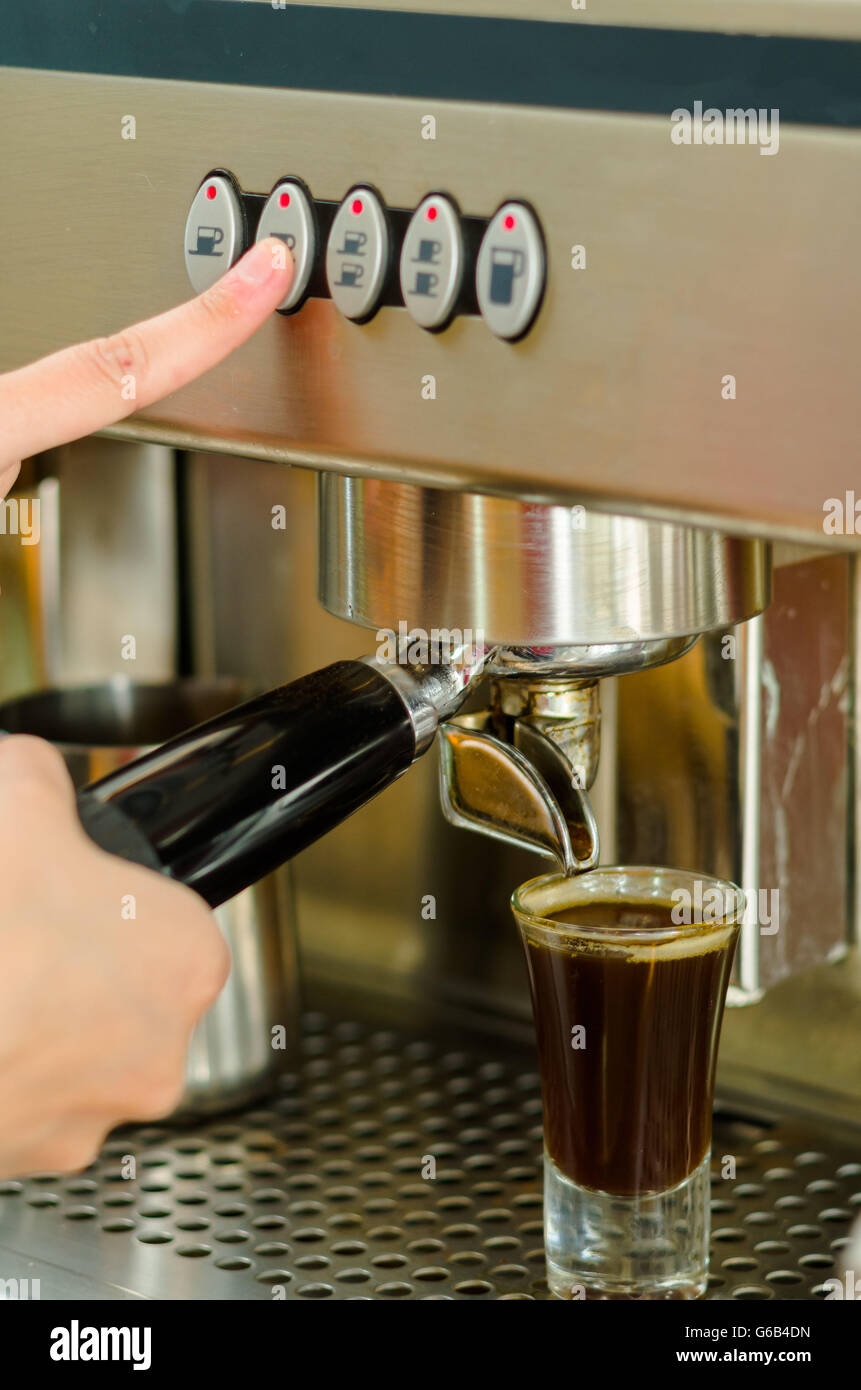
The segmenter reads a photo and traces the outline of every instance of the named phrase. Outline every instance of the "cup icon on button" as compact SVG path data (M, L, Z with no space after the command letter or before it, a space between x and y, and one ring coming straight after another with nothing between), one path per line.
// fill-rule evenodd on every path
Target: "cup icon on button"
M435 297L436 293L436 287L439 281L439 276L431 272L417 272L415 278L415 283L409 292L412 295L422 295Z
M438 264L438 260L442 249L442 242L432 239L421 239L418 245L418 254L412 258L414 263L421 263L433 265Z
M361 263L343 263L340 269L340 279L335 282L338 286L353 288L360 286L364 275L364 267Z
M224 239L224 229L213 226L198 226L196 230L196 247L189 250L188 255L222 256L222 252L215 249Z
M337 254L353 256L364 254L364 247L367 241L367 233L360 231L349 231L344 234L344 245L339 250Z
M491 254L490 299L493 303L505 305L511 304L513 298L515 279L522 275L526 263L522 250L494 247Z
M275 237L285 243L288 248L291 252L295 249L296 243L296 236L291 233L282 233L277 231L273 231L267 234Z

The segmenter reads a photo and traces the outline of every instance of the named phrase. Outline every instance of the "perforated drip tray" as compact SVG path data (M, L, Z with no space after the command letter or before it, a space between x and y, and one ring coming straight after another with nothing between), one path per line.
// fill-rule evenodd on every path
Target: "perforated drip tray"
M263 1107L192 1126L129 1129L111 1137L93 1166L76 1179L51 1175L0 1184L0 1271L4 1278L40 1278L41 1297L251 1299L547 1299L543 1267L540 1164L542 1107L531 1054L502 1042L456 1050L444 1042L312 1014L305 1018L302 1063ZM735 1156L736 1179L713 1177L712 1299L811 1299L824 1296L823 1280L839 1272L839 1254L854 1216L861 1214L861 1142L833 1142L797 1126L718 1116L715 1127L715 1167L724 1154Z

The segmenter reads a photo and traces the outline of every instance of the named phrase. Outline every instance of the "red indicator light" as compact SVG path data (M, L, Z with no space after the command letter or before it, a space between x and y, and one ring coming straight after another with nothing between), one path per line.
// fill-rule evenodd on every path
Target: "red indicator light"
M209 185L206 190L206 195L207 199L211 200L215 198L217 191L215 185Z
M285 208L289 206L291 201L289 191L282 191L279 198L279 203L282 208Z
M516 226L516 218L511 214L507 214L504 220L504 228L509 231L514 229Z
M436 206L430 205L427 210L426 215L428 221L432 221L436 220L438 214Z
M355 198L352 203L351 210L354 215L358 215L362 213L363 209L363 201L359 198Z

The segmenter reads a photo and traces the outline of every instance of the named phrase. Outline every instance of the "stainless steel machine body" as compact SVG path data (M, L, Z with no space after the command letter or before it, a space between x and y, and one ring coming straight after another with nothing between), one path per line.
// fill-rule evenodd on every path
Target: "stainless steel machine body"
M104 11L97 43L76 20L22 23L10 5L0 122L17 133L5 166L6 265L0 367L8 368L64 344L120 328L188 296L181 244L189 202L208 169L225 167L250 191L263 195L286 173L303 179L316 197L337 202L361 180L376 187L390 207L413 209L429 190L444 190L469 215L489 217L507 196L528 201L542 221L548 256L548 290L532 331L519 344L500 343L477 317L460 317L441 335L426 334L399 310L384 310L363 326L342 319L329 300L311 298L297 315L271 322L234 359L117 430L127 436L444 486L653 512L755 533L822 539L823 500L853 490L859 400L845 365L858 357L861 316L854 270L861 181L855 43L833 44L837 8L845 37L857 39L858 8L762 0L740 34L668 32L680 9L659 3L637 7L637 32L565 6L409 3L383 8L197 0L200 30L174 6L153 0L145 22L128 25L121 0ZM670 115L704 98L716 108L780 109L780 146L773 158L749 144L679 147L670 139ZM721 5L711 23L735 27ZM63 255L51 251L59 217Z
M121 3L106 7L99 46L70 18L36 41L37 26L11 25L0 95L0 122L18 132L5 167L7 272L0 287L0 369L150 315L189 295L181 241L189 204L207 171L222 167L258 197L289 174L332 205L362 182L395 210L414 209L431 190L446 193L467 217L489 218L506 199L522 199L541 220L548 281L534 325L517 343L501 342L474 311L430 335L394 304L357 325L324 296L272 321L219 369L98 438L33 461L19 492L42 502L42 538L33 551L0 537L4 698L43 685L129 675L119 638L139 632L135 677L230 676L272 686L340 657L363 657L390 630L470 629L498 650L454 733L486 734L536 763L548 739L589 793L605 862L666 863L735 879L754 896L758 915L743 931L718 1075L731 1134L767 1188L770 1170L794 1172L818 1236L766 1231L783 1249L715 1253L714 1297L814 1297L814 1270L837 1267L849 1217L857 1202L856 1127L861 1119L857 773L858 635L855 487L861 304L854 230L861 214L861 5L758 0L744 6L613 0L594 13L521 0L273 6L262 0L198 0L209 47L180 7L152 2L149 31L132 46ZM507 896L539 867L532 852L454 828L440 813L436 752L292 865L310 998L348 991L370 1019L405 1016L423 1037L365 1044L344 1025L335 1057L312 1020L302 1089L225 1128L128 1140L171 1175L136 1219L113 1215L103 1193L120 1150L109 1148L78 1192L55 1181L0 1193L0 1246L23 1247L94 1297L131 1285L127 1257L103 1254L115 1219L144 1250L140 1292L266 1297L280 1278L292 1297L350 1297L352 1255L319 1251L308 1231L342 1232L339 1186L359 1227L398 1208L392 1247L377 1229L355 1257L374 1297L421 1297L436 1278L452 1297L542 1296L527 1275L448 1277L449 1266L489 1270L496 1255L479 1217L459 1236L457 1211L495 1212L502 1238L529 1244L534 1201L523 1115L538 1116L531 1083L496 1074L473 1033L462 1033L457 1064L426 1039L463 1026L528 1047L528 998ZM670 137L672 111L703 99L715 108L781 109L778 153L743 143L679 147ZM434 1250L412 1228L416 1153L449 1143L473 1087L501 1093L474 1105L476 1127L503 1136L490 1159L482 1138L449 1155L461 1175L426 1220ZM348 1156L310 1135L346 1064L386 1113L366 1120L344 1100ZM434 1134L410 1114L402 1160L391 1054L412 1047ZM200 1222L197 1256L173 1265L202 1274L164 1279L179 1217ZM101 1234L74 1247L56 1233L76 1202ZM744 1184L732 1200L743 1230L769 1225L767 1202L747 1227ZM805 1113L802 1138L780 1127L788 1112Z

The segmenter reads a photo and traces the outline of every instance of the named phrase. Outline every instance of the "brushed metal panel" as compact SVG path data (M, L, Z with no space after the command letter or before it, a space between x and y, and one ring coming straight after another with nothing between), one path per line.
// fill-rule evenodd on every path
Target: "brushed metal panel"
M851 907L849 902L853 828L850 770L852 735L849 688L851 681L850 592L852 563L846 556L824 555L775 566L773 601L761 617L736 629L732 646L720 633L710 634L675 663L619 679L618 759L619 767L619 862L676 865L725 876L756 895L757 921L744 926L736 960L736 983L748 998L785 978L845 955Z
M95 438L49 455L59 479L59 611L56 618L60 659L50 674L53 684L77 684L123 676L146 682L170 679L176 673L177 574L174 459L171 451L150 446L141 448L114 440ZM135 640L134 658L127 651L129 636Z
M853 842L852 730L851 685L853 680L851 622L852 562L843 556L821 557L775 569L773 601L762 620L763 636L759 883L779 889L781 922L789 928L761 938L761 980L766 989L777 979L846 954L847 928L854 918L850 889Z
M853 487L861 410L853 366L861 354L861 278L857 274L856 229L861 221L861 132L786 127L777 157L764 158L752 147L676 148L665 119L4 70L0 117L18 135L6 158L2 221L7 259L0 297L0 367L8 368L74 340L107 332L189 296L180 243L188 205L203 172L219 163L233 170L246 190L266 191L280 174L298 173L319 197L337 199L358 179L370 181L395 206L414 207L432 187L448 190L468 213L488 214L511 194L531 201L543 220L549 252L549 290L533 331L517 345L497 341L478 319L461 319L437 338L420 331L403 309L384 310L365 327L343 321L329 301L313 300L293 319L274 318L232 360L116 432L255 456L546 500L589 500L616 507L822 541L823 502ZM569 270L570 246L587 246L587 270ZM420 139L420 119L436 115L437 140ZM137 140L121 139L121 117L136 116ZM721 399L724 374L737 377L738 399ZM427 376L436 380L436 399L422 396Z
M440 14L471 15L578 23L741 33L774 34L856 38L861 36L861 6L854 0L697 0L694 6L690 0L604 0L590 8L587 0L583 0L584 8L574 9L571 0L387 0L311 0L284 0L284 4L313 3L361 9L428 12ZM272 4L274 0L251 0L256 3Z
M177 568L174 461L172 451L97 437L41 455L20 479L12 497L39 507L39 545L20 544L16 536L3 536L0 545L0 645L0 694L4 699L41 686L82 684L122 677L143 681L164 681L175 675L177 650Z

